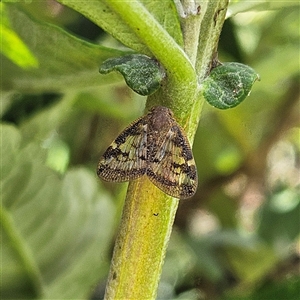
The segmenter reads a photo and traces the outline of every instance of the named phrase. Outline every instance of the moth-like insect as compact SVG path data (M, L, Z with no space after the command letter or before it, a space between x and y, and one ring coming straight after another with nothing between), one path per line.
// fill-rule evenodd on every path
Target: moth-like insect
M149 113L130 124L113 142L104 153L98 164L97 175L105 181L122 182L136 179L146 174L154 185L167 194L180 199L188 198L194 195L196 191L198 182L197 171L191 148L183 130L176 121L171 110L165 107L157 106L151 109Z

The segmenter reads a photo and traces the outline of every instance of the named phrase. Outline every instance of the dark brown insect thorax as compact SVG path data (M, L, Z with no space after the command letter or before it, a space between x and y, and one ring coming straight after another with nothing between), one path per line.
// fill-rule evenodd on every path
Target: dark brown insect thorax
M157 133L162 132L160 133L164 133L168 131L172 125L174 123L172 114L168 108L158 106L158 107L153 108L151 113L150 114L149 127L150 131L154 131Z
M149 120L147 136L148 142L148 150L149 156L155 156L160 146L164 144L167 134L174 124L174 121L171 114L169 109L164 107L154 107L152 111L149 116Z

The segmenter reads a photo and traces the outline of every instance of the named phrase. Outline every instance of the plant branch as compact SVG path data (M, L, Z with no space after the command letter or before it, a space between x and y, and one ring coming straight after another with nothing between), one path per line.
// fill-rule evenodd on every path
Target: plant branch
M203 11L195 15L188 15L182 22L184 33L184 52L168 33L153 17L141 3L135 0L127 2L111 0L106 0L107 5L119 15L151 51L158 61L162 63L168 75L160 90L148 97L147 108L155 104L167 106L173 110L176 119L186 131L188 138L192 142L197 128L203 100L198 97L198 87L197 76L190 59L196 64L195 57L200 61L203 68L202 75L206 72L213 56L217 40L211 41L210 36L217 36L216 28L218 28L218 37L221 31L221 26L215 27L203 25L204 20L214 23L215 15L223 1L209 1L210 9L205 11L206 1L203 1ZM179 201L166 195L150 182L147 176L138 179L130 182L125 203L120 227L114 251L106 292L105 299L155 299L164 258ZM198 45L198 33L201 28L209 28L206 32L202 31L204 36L209 36ZM201 46L202 52L197 48ZM205 52L205 57L200 56Z
M169 34L161 25L141 3L142 2L136 0L126 1L106 0L107 4L116 12L120 15L120 16L146 45L157 59L169 70L178 81L182 80L186 81L194 79L194 70L187 56L180 46L179 46Z
M150 50L158 61L164 66L167 74L167 79L162 88L162 92L148 98L150 102L159 104L162 103L160 99L164 98L164 104L174 110L174 112L179 122L182 120L186 120L189 113L189 108L193 103L197 86L197 78L193 67L187 55L162 26L139 1L135 0L127 2L111 0L106 0L107 4L121 17ZM177 112L183 112L182 115Z
M141 179L130 182L123 210L121 225L115 245L108 283L106 291L105 299L155 299L158 282L161 272L166 249L171 232L174 219L178 204L178 200L170 197L165 194L153 185L145 175Z

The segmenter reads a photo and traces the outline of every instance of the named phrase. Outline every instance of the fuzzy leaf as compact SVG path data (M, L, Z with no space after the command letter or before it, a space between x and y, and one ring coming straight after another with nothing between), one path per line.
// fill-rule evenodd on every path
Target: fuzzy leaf
M203 89L203 93L205 98L209 104L217 108L222 109L226 109L234 107L241 103L249 94L253 85L255 81L259 79L258 74L249 66L238 63L232 62L228 62L230 63L225 63L213 69L208 77L204 80L202 85Z
M160 84L163 79L165 75L163 69L159 66L158 62L144 55L136 54L132 54L130 55L108 59L101 65L100 69L100 73L105 74L115 70L119 71L123 75L128 86L136 92L141 95L149 95L155 92L160 86Z

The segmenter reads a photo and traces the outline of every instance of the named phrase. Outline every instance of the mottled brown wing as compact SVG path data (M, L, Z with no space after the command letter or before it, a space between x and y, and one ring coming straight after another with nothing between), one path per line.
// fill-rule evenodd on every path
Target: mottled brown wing
M192 152L188 141L181 128L175 123L166 134L164 142L157 145L157 149L153 149L155 154L154 156L149 157L149 162L147 172L147 174L151 181L159 188L167 194L180 199L189 198L195 194L198 184L197 171Z
M107 149L99 161L97 171L97 175L104 180L115 182L122 182L137 178L145 174L147 166L147 115L135 121L124 130Z

